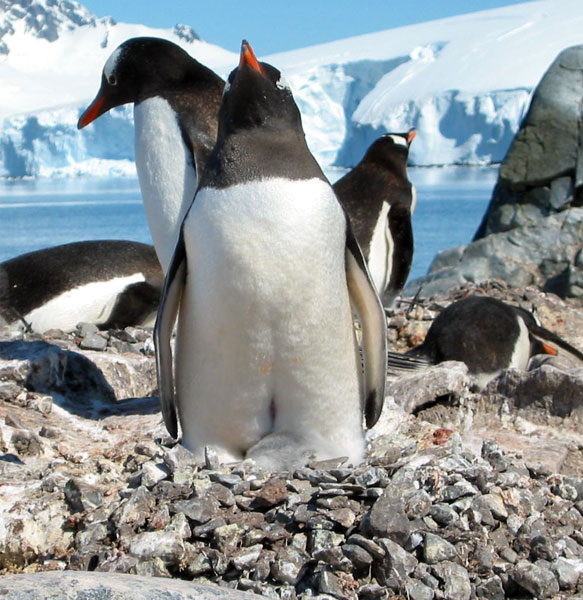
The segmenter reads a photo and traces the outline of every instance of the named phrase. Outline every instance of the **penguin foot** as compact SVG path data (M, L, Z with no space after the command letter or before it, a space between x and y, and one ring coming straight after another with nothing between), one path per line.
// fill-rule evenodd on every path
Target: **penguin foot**
M305 441L290 433L286 432L280 432L267 435L248 450L245 457L247 459L252 459L260 469L267 471L282 471L289 470L306 465L309 461L314 459L315 453L313 450L306 447Z

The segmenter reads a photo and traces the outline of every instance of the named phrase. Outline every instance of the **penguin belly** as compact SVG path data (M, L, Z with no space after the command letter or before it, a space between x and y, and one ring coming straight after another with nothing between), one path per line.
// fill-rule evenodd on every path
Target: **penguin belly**
M369 246L369 253L367 259L368 268L378 293L382 296L389 282L392 268L393 252L393 244L388 225L388 215L390 208L388 202L383 202L382 208L372 234Z
M116 277L106 280L90 282L68 290L64 290L47 302L35 308L24 316L24 321L30 326L33 331L41 333L49 329L60 329L64 331L73 331L78 323L83 321L90 322L100 325L107 322L114 308L118 297L129 286L146 280L142 272L126 276ZM12 327L16 330L22 329L23 325L20 321L16 321Z
M200 190L184 224L184 239L189 265L179 316L176 353L176 390L184 445L200 456L206 444L216 446L222 460L240 460L248 449L268 436L288 436L319 458L346 456L354 463L361 461L364 449L358 363L345 271L345 217L328 184L318 179L299 181L275 178L217 189L207 188ZM279 453L286 453L285 443Z
M136 165L148 224L157 255L163 270L166 274L175 248L183 218L194 197L197 181L196 172L191 153L184 142L176 114L167 101L160 97L152 97L135 105L134 109Z

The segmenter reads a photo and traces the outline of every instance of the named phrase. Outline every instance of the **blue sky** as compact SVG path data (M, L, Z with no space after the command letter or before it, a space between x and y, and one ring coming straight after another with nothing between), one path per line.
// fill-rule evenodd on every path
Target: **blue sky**
M352 36L455 15L520 3L524 0L251 0L80 0L82 4L99 17L112 16L118 21L129 23L141 23L152 27L171 28L178 22L191 25L202 39L238 53L242 37L248 39L259 55L294 49Z

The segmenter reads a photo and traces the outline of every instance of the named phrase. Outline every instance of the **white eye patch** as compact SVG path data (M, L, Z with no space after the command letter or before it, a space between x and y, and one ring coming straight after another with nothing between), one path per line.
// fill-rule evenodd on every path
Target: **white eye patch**
M287 80L283 75L284 74L280 74L280 78L279 79L276 83L276 87L279 89L286 89L291 92L291 88Z
M114 71L115 71L120 58L121 52L121 47L118 47L110 56L106 62L103 71L104 76L108 82L112 79Z
M390 134L386 137L390 137L396 145L404 146L404 147L408 148L408 144L407 139L403 137L403 136Z

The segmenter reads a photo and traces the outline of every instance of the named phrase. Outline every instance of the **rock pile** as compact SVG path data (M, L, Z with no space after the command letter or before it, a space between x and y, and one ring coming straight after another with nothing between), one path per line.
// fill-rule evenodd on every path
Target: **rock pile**
M350 466L340 459L311 464L289 473L264 473L249 462L220 466L209 447L204 466L195 466L189 453L166 438L155 401L117 392L103 384L130 377L134 363L152 363L148 331L108 332L104 350L81 350L96 332L80 331L75 337L53 332L50 339L11 339L0 344L0 572L4 574L59 570L89 571L178 578L243 590L275 598L393 598L465 600L472 598L562 598L583 595L583 441L580 418L583 372L569 364L544 364L527 373L506 372L481 392L475 392L462 363L443 365L422 374L414 387L398 379L389 386L386 409L377 427L369 435L369 454L365 464ZM497 281L482 289L460 289L390 318L392 347L404 349L422 338L432 315L461 294L485 292L534 307L544 324L577 345L583 330L578 313L552 295L514 290ZM62 374L81 360L91 360L86 387L79 377L74 385ZM150 390L155 383L145 367L139 377ZM94 383L96 370L103 374L102 387ZM107 372L96 365L119 365Z

